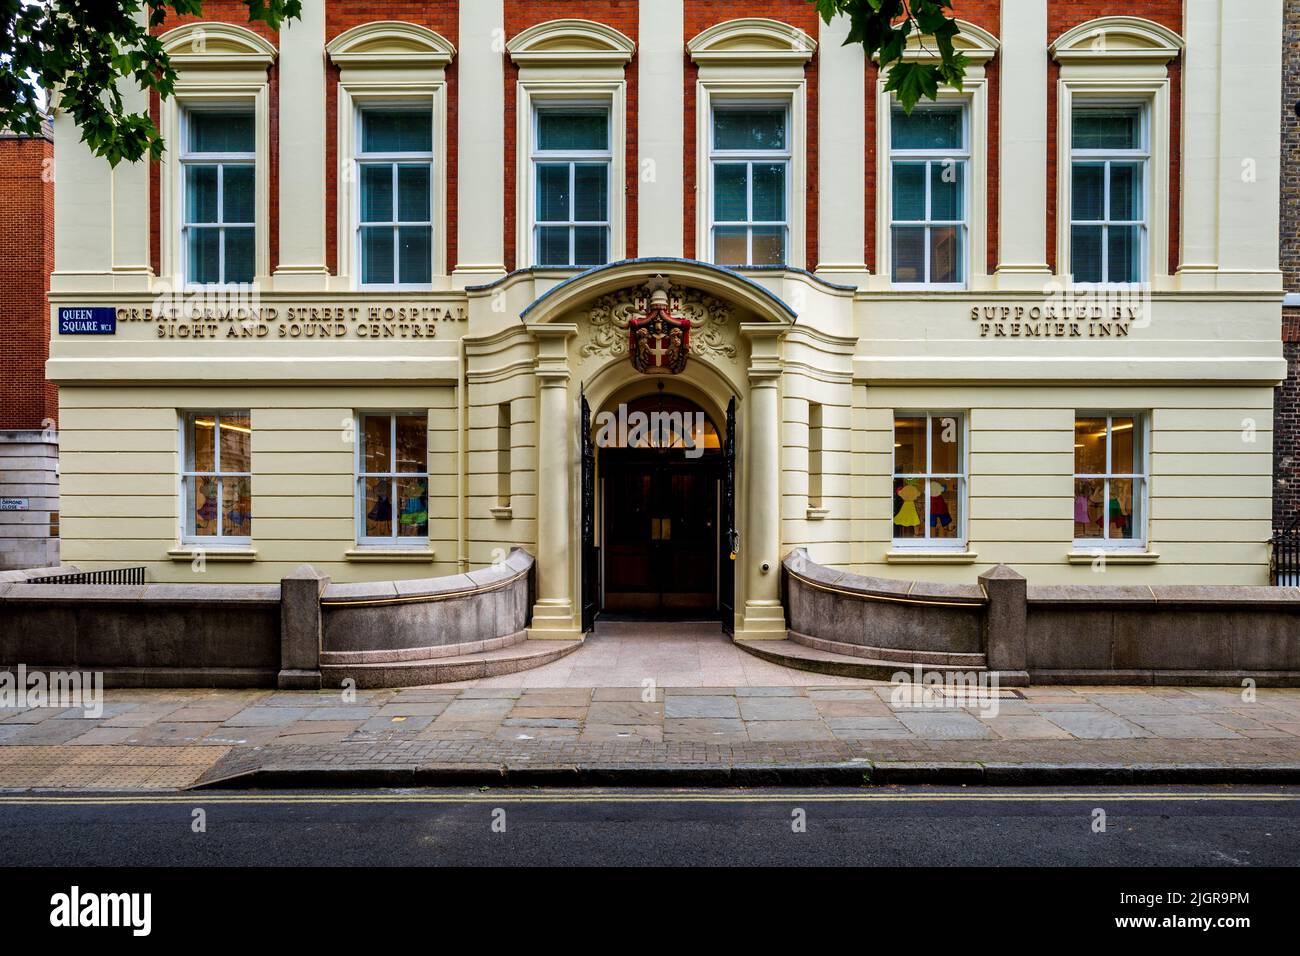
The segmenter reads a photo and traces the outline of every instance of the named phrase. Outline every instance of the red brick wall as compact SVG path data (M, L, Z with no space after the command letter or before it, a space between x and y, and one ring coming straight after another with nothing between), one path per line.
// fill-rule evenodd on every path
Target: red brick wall
M718 23L742 17L759 17L772 19L797 27L816 40L820 22L814 6L804 0L748 0L742 3L721 3L716 0L684 0L684 41L688 42L703 30ZM686 258L697 258L696 241L697 194L696 171L696 88L698 69L687 57L685 62L683 179L684 193L684 249ZM806 163L807 174L806 231L806 264L809 269L815 268L818 260L818 61L815 55L805 69L807 80L807 124ZM869 221L875 217L869 205L868 214Z
M49 275L53 268L53 146L46 138L0 137L0 220L6 224L0 231L0 315L4 316L5 340L0 352L0 429L41 429L47 419L57 420L57 392L55 386L45 380L44 365L49 353L50 317L48 301Z
M1274 527L1284 528L1300 517L1300 307L1283 310L1282 338L1284 354L1288 364L1288 377L1274 392ZM1294 109L1300 100L1300 1L1288 0L1284 6L1284 18L1281 132L1283 158L1300 155L1300 122ZM1284 287L1288 292L1300 292L1300 165L1283 161L1282 165L1280 265L1283 273Z
M151 34L161 35L179 26L196 22L219 22L234 23L249 29L266 39L278 48L279 44L278 32L270 30L263 22L251 23L248 18L248 7L239 0L204 0L203 16L179 15L172 14L158 27L151 28ZM159 164L155 162L150 167L150 248L151 264L155 274L161 273L160 200L160 178ZM271 271L278 265L279 185L278 162L272 161L269 171L269 212L268 221ZM279 127L278 118L278 70L273 64L268 72L269 88L268 104L270 135L269 149L272 157L278 157ZM160 108L158 94L150 94L150 113L155 123L159 122ZM169 142L165 145L170 149L177 148L178 144Z
M504 0L504 28L507 41L531 26L552 20L573 18L590 20L614 28L636 42L639 38L639 3L635 0ZM507 55L505 59L504 200L504 242L506 267L509 271L529 264L521 261L516 241L517 223L517 92L518 70ZM626 66L625 233L626 256L631 259L637 255L639 165L638 152L638 60L635 54Z
M1160 24L1182 35L1182 0L1131 0L1121 11L1112 0L1048 0L1048 39L1049 43L1071 28L1094 18L1120 13L1142 17ZM1181 55L1168 63L1171 91L1170 103L1169 256L1170 270L1176 269L1180 258L1180 241L1179 237L1181 168L1179 162L1181 147ZM1048 204L1046 230L1048 263L1055 268L1056 264L1058 151L1057 146L1057 90L1060 72L1058 63L1049 59L1048 138L1047 172L1048 182Z
M394 19L419 25L435 32L459 49L459 0L405 0L399 3L384 3L377 0L329 0L326 4L326 43L353 27L372 21ZM337 274L339 239L337 232L339 161L337 135L338 69L327 62L326 75L326 207L325 211L326 261L332 273ZM445 158L447 184L445 234L447 269L452 270L458 262L457 232L458 132L458 73L455 57L445 71L447 86L447 154Z

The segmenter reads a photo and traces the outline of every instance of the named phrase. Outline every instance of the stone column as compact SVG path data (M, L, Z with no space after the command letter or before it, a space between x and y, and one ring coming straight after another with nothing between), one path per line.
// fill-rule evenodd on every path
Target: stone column
M280 35L279 72L279 156L274 159L280 163L279 210L279 264L275 272L278 288L323 289L327 280L325 237L325 142L326 136L325 27L325 0L305 0L300 20L286 22Z
M320 575L311 565L303 564L281 581L281 666L276 685L282 689L321 688L320 657L322 638L322 616L320 597L330 582L330 578Z
M782 368L779 350L785 326L772 323L744 323L740 329L752 343L747 413L740 426L745 439L745 455L738 462L738 471L744 475L746 486L746 532L742 538L739 558L743 565L744 607L740 638L783 638L786 630L784 612L780 599L781 528L780 523L780 446L781 424L779 385Z
M837 275L840 282L865 282L865 159L866 143L864 119L866 106L865 59L861 43L844 45L851 19L843 15L833 18L830 24L820 21L818 51L820 76L818 101L820 142L818 152L819 224L818 263L810 265L819 273Z
M1002 0L1002 44L998 58L1000 73L999 138L999 242L998 287L1040 288L1048 276L1045 230L1048 183L1044 159L1047 147L1047 97L1057 95L1046 81L1048 62L1047 5L1040 0Z
M641 256L681 257L683 253L684 194L682 160L684 148L682 78L684 51L683 0L659 0L639 5L638 78L638 150L639 204L637 254Z
M573 517L575 431L569 392L568 339L578 331L575 324L545 324L529 327L538 343L536 375L538 384L537 463L537 534L536 597L528 636L540 638L574 638L580 633L574 598L574 553L575 523Z
M1027 580L1009 566L999 564L980 575L978 579L988 598L986 610L984 644L988 669L998 674L1000 683L1018 685L1028 684L1027 661Z
M459 5L458 74L458 127L459 171L457 187L458 262L453 271L467 282L478 283L504 273L504 178L503 157L505 149L504 63L505 47L503 0L474 0Z

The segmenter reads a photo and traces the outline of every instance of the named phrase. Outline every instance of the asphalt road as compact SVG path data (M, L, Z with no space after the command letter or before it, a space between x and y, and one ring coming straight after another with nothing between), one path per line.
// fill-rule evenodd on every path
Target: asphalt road
M1170 787L1144 790L1113 788L1029 789L880 788L861 790L650 790L265 792L164 795L0 795L0 866L279 865L726 865L902 865L1271 866L1300 864L1300 788Z

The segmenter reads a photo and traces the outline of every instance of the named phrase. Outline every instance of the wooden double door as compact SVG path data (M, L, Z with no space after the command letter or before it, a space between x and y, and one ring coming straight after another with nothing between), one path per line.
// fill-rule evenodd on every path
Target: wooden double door
M608 449L601 451L603 592L604 611L653 615L716 614L719 607L719 560L723 534L719 526L723 473L721 456L713 452L691 460L678 451L667 453L640 450Z

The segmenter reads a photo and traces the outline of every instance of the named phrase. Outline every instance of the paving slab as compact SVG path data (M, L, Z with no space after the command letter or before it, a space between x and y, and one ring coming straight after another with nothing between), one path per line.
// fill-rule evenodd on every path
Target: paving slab
M715 693L708 695L685 695L669 693L665 698L664 707L665 719L676 718L740 718L739 707L736 698Z

